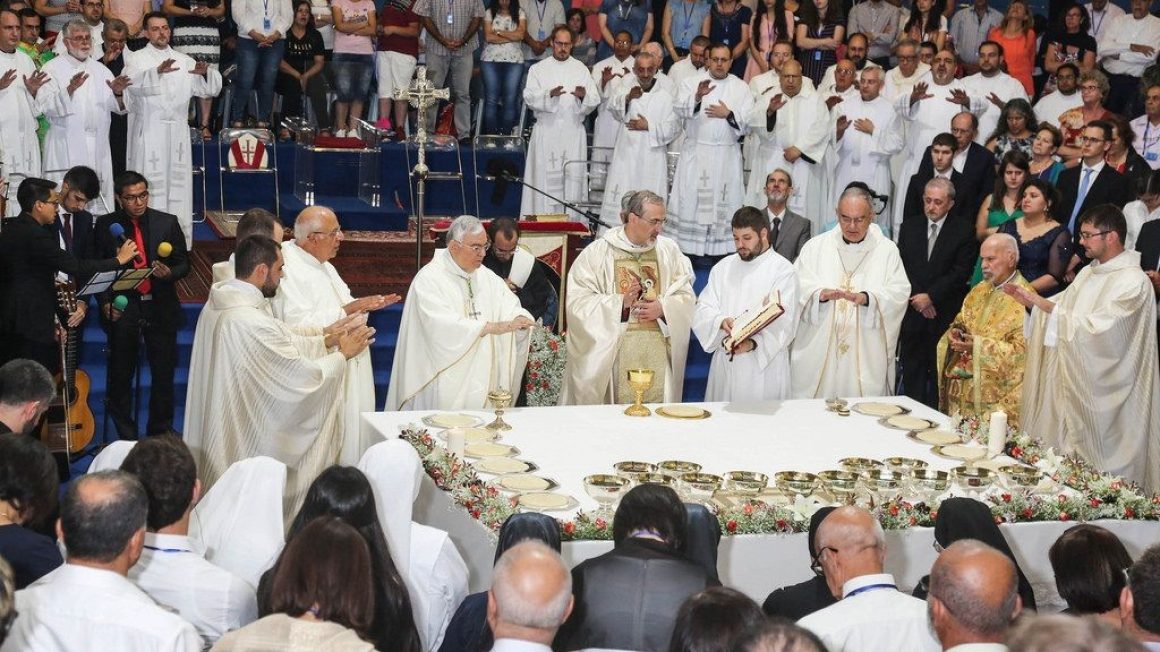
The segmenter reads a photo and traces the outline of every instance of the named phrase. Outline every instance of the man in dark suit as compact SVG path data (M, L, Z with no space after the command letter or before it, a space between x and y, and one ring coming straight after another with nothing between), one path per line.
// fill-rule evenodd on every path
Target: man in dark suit
M788 173L780 168L769 173L766 178L765 191L767 198L766 212L770 222L770 242L773 250L791 262L795 261L801 250L812 235L812 224L809 220L794 213L787 208L786 204L793 191L792 179Z
M1144 223L1136 240L1135 246L1140 255L1140 265L1151 283L1155 294L1160 300L1160 219ZM1158 339L1160 339L1160 321L1158 321Z
M1073 250L1076 254L1072 262L1079 261L1068 272L1068 282L1088 261L1078 239L1079 218L1090 208L1109 203L1121 208L1132 199L1132 191L1126 178L1106 164L1105 158L1113 137L1113 124L1103 120L1093 120L1085 126L1079 141L1081 152L1080 165L1063 170L1057 179L1056 186L1060 192L1059 209L1054 216L1057 220L1066 225L1073 236Z
M86 208L89 202L98 197L100 190L99 179L95 171L85 166L76 166L68 171L62 180L59 192L60 202L54 224L54 228L64 249L79 259L95 258L94 217ZM89 279L87 278L76 278L79 288Z
M36 178L26 178L19 186L16 196L22 213L6 223L0 235L0 362L21 358L33 359L52 371L60 366L55 324L58 303L55 281L58 273L79 277L118 268L132 259L136 252L135 244L112 248L107 257L101 260L80 260L60 247L56 233L52 229L60 200L52 181ZM76 326L83 317L83 312L79 310L67 317L68 324Z
M904 394L936 409L938 401L936 362L937 342L961 308L978 253L978 246L973 223L948 217L955 200L954 186L943 177L928 181L923 190L924 217L908 217L900 229L898 247L912 290L912 296L901 326L898 349L901 368L900 378Z
M956 183L956 195L959 199L952 216L964 216L973 224L982 202L992 193L995 181L996 167L993 153L974 141L978 128L978 119L974 114L965 111L956 115L951 122L951 133L955 140L955 149L952 164L955 171L962 175L962 179ZM924 156L919 172L929 169L929 156ZM914 213L904 213L904 217L908 217ZM917 193L921 197L921 185Z
M133 262L134 268L152 268L152 275L136 288L128 291L103 293L99 298L110 347L108 399L108 410L121 438L136 440L140 434L132 409L132 382L138 359L138 342L143 337L151 374L149 415L145 434L152 435L173 432L174 394L174 376L177 354L176 334L184 319L174 284L190 272L186 243L176 216L149 208L148 182L140 173L128 171L116 178L115 187L119 210L98 219L96 233L99 252L109 251L119 244L110 231L112 224L119 224L124 230L124 238L137 242L140 254ZM116 296L125 296L125 310L117 310L113 303Z
M485 256L482 264L503 279L518 298L522 307L532 315L533 319L541 320L546 327L551 328L556 324L559 306L558 292L549 278L546 265L526 251L519 249L520 230L517 222L510 218L497 218L490 223L487 230L491 245ZM524 263L530 259L530 265L524 268ZM522 259L517 264L517 257Z
M965 185L963 175L953 169L953 160L955 148L955 137L948 133L940 133L932 140L932 144L925 152L925 158L917 173L912 176L908 186L903 211L904 221L916 217L921 218L924 214L924 191L927 182L936 177L945 178L956 188L955 197L961 196L958 188ZM956 220L966 217L958 211L957 207L953 207L949 215ZM973 215L969 221L973 224Z

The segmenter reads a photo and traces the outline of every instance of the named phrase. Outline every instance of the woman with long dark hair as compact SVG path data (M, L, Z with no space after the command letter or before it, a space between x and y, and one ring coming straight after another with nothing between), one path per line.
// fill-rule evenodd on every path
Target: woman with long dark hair
M1002 22L990 31L988 39L1001 44L1009 75L1023 83L1025 90L1029 96L1034 94L1034 86L1032 76L1036 51L1036 34L1034 28L1034 18L1025 0L1011 0Z
M796 26L795 42L798 48L798 60L801 64L803 76L809 77L815 85L819 85L826 69L837 62L836 50L843 43L845 34L845 22L839 3L835 0L802 0L798 12L800 21Z
M1018 151L1028 156L1032 155L1032 145L1035 134L1033 130L1038 123L1032 107L1028 101L1022 98L1014 98L1004 105L994 131L989 137L985 145L987 149L994 153L996 164L1000 163L1008 152Z
M980 243L992 234L996 233L1001 224L1024 215L1019 207L1023 185L1030 175L1030 162L1027 156L1020 151L1016 150L1007 153L1000 164L994 188L989 201L984 201L976 217L976 235ZM977 262L971 282L972 286L982 281L983 277L980 258Z
M490 0L482 21L485 43L480 59L480 66L484 89L484 105L482 133L508 135L516 125L524 70L524 55L521 43L526 33L526 17L517 0ZM502 115L499 108L502 102Z
M902 25L897 34L898 41L908 38L919 43L930 42L935 44L936 54L944 48L948 29L947 21L943 10L946 4L945 0L916 0L908 20Z
M282 96L282 117L299 117L303 115L303 94L309 97L317 117L319 132L330 135L330 120L326 97L327 87L324 80L325 52L322 36L315 26L310 0L296 0L295 5L294 21L286 36L286 43L275 87ZM288 130L282 129L282 138L289 139Z
M1063 63L1072 62L1078 67L1080 72L1091 70L1095 67L1097 46L1095 39L1089 34L1090 21L1087 9L1077 2L1070 2L1059 15L1057 23L1043 38L1043 68L1049 75L1042 92L1043 96L1056 90L1055 74Z
M745 72L744 79L747 83L754 77L768 71L772 65L770 59L774 44L779 41L793 41L795 37L795 17L793 11L787 7L786 0L759 0L751 23L750 32L749 60ZM798 6L795 1L794 8Z
M1037 178L1030 178L1024 185L1021 196L1020 207L1024 215L1000 225L998 232L1012 235L1018 243L1019 253L1018 270L1041 296L1050 296L1062 289L1062 280L1071 257L1072 236L1065 226L1056 219L1054 213L1059 203L1059 193L1052 184Z

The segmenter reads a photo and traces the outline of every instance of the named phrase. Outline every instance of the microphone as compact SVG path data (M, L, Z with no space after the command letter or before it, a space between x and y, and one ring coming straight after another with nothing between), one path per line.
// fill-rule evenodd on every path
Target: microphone
M173 246L168 242L161 242L158 246L157 251L158 257L165 258L171 255L173 251Z
M119 311L123 311L126 307L128 302L128 298L122 295L118 295L113 299L112 304L113 308Z
M125 234L125 228L120 224L115 222L109 225L109 232L118 241L118 247L122 245L129 240ZM134 259L135 262L144 263L144 260L138 252Z

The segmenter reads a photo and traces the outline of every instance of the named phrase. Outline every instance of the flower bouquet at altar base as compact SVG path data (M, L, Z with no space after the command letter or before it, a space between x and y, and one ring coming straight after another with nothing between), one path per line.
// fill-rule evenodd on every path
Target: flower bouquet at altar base
M554 333L549 329L538 325L533 327L524 388L527 404L531 407L556 405L561 388L565 369L566 349L564 337Z

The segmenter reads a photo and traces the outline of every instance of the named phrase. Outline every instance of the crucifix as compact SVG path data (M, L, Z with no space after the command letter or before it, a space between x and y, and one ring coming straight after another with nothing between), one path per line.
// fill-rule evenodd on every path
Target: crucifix
M449 88L436 89L427 78L427 66L418 66L415 80L408 85L401 86L396 89L396 97L400 99L406 98L418 111L417 129L414 138L418 149L417 162L411 173L416 182L416 260L417 270L422 267L422 241L425 200L425 186L429 171L425 158L428 138L426 127L427 110L439 100L446 100L450 98Z

